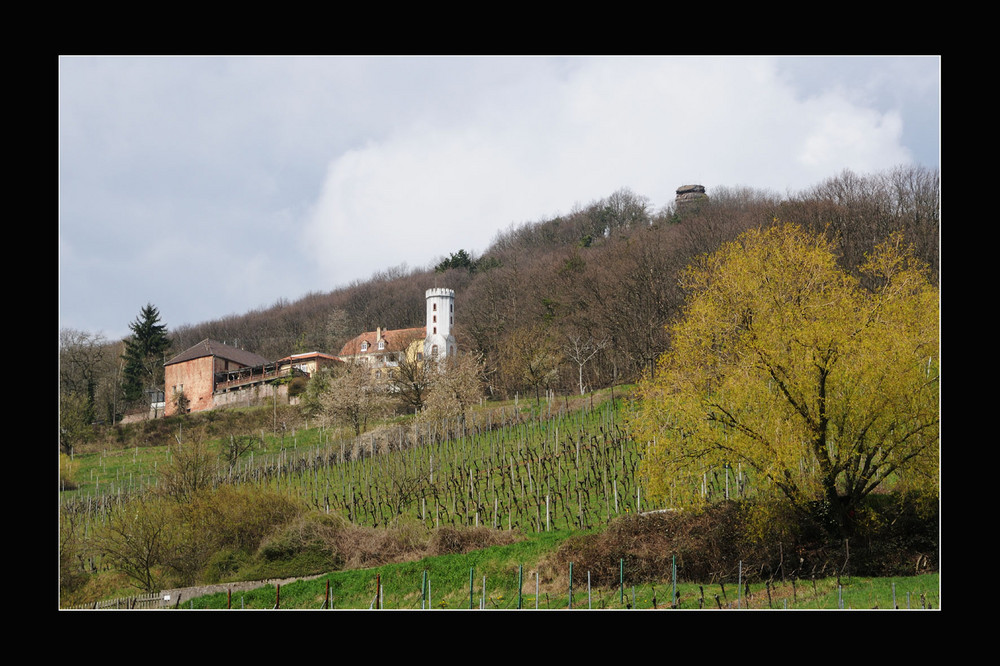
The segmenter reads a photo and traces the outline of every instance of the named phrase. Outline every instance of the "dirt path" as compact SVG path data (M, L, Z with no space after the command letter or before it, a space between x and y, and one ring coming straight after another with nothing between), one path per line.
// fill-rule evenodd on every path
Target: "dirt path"
M270 579L259 581L236 582L165 590L161 591L160 608L168 608L180 605L182 607L193 599L204 595L230 591L234 593L255 589L269 585L275 586L284 585L301 580L311 580L326 574L318 574L310 576L280 579ZM233 604L239 604L238 599L234 597Z

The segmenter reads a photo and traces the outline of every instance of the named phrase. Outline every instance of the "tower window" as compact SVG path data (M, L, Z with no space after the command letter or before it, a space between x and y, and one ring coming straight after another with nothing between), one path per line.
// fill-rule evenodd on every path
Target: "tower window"
M437 311L437 305L435 302L432 307L433 311Z
M432 319L434 324L435 322L436 324L437 319L435 314Z
M437 327L433 327L433 334L437 335Z
M438 355L438 345L433 345L431 351L431 355L436 358Z

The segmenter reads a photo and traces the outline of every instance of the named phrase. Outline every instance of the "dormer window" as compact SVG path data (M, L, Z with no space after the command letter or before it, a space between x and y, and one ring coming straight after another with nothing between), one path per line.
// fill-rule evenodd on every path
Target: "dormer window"
M368 349L368 342L364 340L361 344L361 351L365 353Z
M384 340L380 340L378 343L378 348L379 350L383 350L385 347L385 342Z

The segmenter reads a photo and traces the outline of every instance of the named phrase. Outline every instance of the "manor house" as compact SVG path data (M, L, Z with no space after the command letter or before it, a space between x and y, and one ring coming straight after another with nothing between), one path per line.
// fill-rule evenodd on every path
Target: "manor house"
M165 363L165 416L182 412L202 411L225 406L258 404L263 399L288 401L288 384L276 381L296 376L309 377L320 368L346 362L367 364L379 379L388 379L402 360L423 362L443 359L457 354L457 344L452 331L454 324L454 289L434 288L426 291L426 315L424 327L390 330L380 328L360 334L346 343L337 356L316 352L292 355L272 362L256 354L208 339L175 356Z

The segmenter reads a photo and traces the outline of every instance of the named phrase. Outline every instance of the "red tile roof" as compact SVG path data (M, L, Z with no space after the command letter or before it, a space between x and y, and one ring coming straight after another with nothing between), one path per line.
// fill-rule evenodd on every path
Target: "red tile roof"
M341 357L353 356L383 352L403 352L415 340L426 338L426 327L413 328L381 331L382 338L386 343L384 349L379 350L377 343L378 331L372 331L363 333L350 340L345 344L340 353ZM362 343L368 341L368 347L366 351L362 351Z

